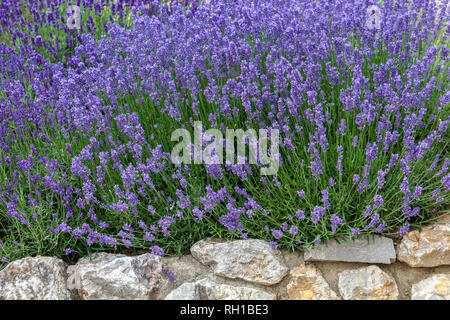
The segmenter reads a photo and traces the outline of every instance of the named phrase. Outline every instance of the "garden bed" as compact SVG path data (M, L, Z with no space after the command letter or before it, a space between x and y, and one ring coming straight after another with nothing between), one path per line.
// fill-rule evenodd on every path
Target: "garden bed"
M394 246L392 239L377 236L370 239L337 243L332 241L325 247L309 250L304 253L273 249L268 242L256 239L229 241L217 239L208 239L197 242L190 249L190 254L179 257L162 257L143 251L135 255L99 253L87 258L82 258L75 264L68 265L56 258L39 256L25 258L10 264L0 272L0 299L65 299L102 300L106 299L149 300L316 300L424 300L445 300L450 298L450 214L433 224L426 226L422 232L412 231Z
M433 1L384 1L374 6L371 1L216 1L161 4L157 1L82 1L79 8L68 9L68 2L1 1L0 178L0 270L10 262L28 256L56 256L70 263L97 252L116 252L144 250L154 255L181 256L196 242L205 238L266 240L274 250L303 251L335 239L374 235L399 237L447 212L450 200L449 145L449 50L446 11ZM221 147L229 152L228 145L248 149L244 153L220 158ZM228 139L227 130L243 130L242 142ZM184 157L193 150L193 157Z

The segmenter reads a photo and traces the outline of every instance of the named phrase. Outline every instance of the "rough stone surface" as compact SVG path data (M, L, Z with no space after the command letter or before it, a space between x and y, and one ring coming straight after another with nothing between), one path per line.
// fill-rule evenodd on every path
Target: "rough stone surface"
M135 300L152 299L157 292L160 282L162 268L161 257L150 254L145 254L131 257L123 255L100 253L91 259L87 258L83 258L74 266L70 266L68 270L70 275L68 282L70 289L77 289L81 298L87 300L120 299Z
M239 279L264 285L273 285L281 281L288 272L288 269L283 261L283 257L279 251L272 249L266 241L260 240L241 240L221 242L214 240L202 240L191 246L191 252L193 256L203 264L212 266L214 274L233 279Z
M242 286L237 286L217 283L209 279L205 278L196 282L185 283L180 286L171 292L166 296L165 300L274 300L277 295L259 289Z
M433 267L445 265L450 265L450 214L437 222L440 224L434 224L425 228L420 232L416 230L413 230L403 237L401 242L398 247L398 260L406 263L412 267Z
M450 300L450 275L446 274L436 274L413 285L411 291L411 300Z
M159 290L157 299L163 299L172 291L184 283L195 282L208 276L211 272L210 268L202 264L189 254L179 257L162 257L163 269L163 275L161 278L161 284Z
M320 271L312 265L302 264L291 270L290 275L290 281L287 287L288 296L290 300L338 300L339 298L335 292L331 290L328 284L323 277Z
M24 258L13 262L0 272L0 300L67 300L71 298L70 292L66 285L66 270L67 266L62 260L52 257L37 256Z
M395 280L389 275L383 271L377 266L372 265L367 267L354 270L350 270L342 272L339 275L338 285L341 296L346 300L397 300L399 293Z
M305 261L336 261L349 262L376 263L389 264L395 261L396 255L392 239L379 236L375 236L374 238L370 237L369 239L357 239L353 242L352 240L344 242L343 240L339 243L335 240L328 241L326 245L323 245L318 248L305 251L304 257Z

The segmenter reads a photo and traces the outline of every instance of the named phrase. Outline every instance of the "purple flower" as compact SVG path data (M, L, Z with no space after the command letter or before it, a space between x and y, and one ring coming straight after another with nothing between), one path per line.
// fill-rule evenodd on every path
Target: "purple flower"
M431 200L433 200L437 198L441 192L442 191L438 188L436 188L433 192L431 198Z
M155 245L149 248L152 254L160 256L163 256L164 254L164 250L158 246Z
M347 128L345 119L341 119L341 121L339 125L338 126L337 134L339 134L343 136L345 136L345 132L346 128Z
M66 146L66 151L69 155L73 155L73 150L72 152L70 143L66 143L65 148Z
M409 183L407 177L405 177L399 187L401 191L405 194L409 192Z
M105 229L109 227L109 224L103 221L100 221L98 225L100 227L98 228Z
M366 230L370 228L375 228L375 226L379 223L380 219L380 218L379 214L374 214L371 219L371 220L368 225L367 224L365 228Z
M434 170L436 169L440 158L440 154L436 154L433 162L431 166L430 165L430 170Z
M441 182L444 187L444 188L447 192L450 191L450 174L448 174L442 178L441 181Z
M303 199L305 198L305 191L303 190L299 190L301 191L297 191L298 196Z
M351 218L346 226L356 236L364 228L378 234L420 214L419 201L426 202L430 188L433 194L431 202L422 204L434 212L447 200L450 184L448 155L436 153L446 147L450 122L446 110L449 100L446 70L438 60L447 61L450 52L446 46L434 46L432 39L446 22L444 12L437 18L428 1L403 1L383 4L382 34L363 27L365 9L358 3L339 1L294 1L233 1L199 4L195 1L173 1L168 5L153 1L147 6L130 6L127 1L82 1L93 15L87 15L80 32L69 32L59 7L62 1L47 1L47 8L31 8L26 20L21 14L20 1L1 1L2 34L6 40L1 48L0 157L0 202L6 217L3 233L13 236L42 225L49 234L72 238L95 248L164 243L170 249L184 231L214 234L222 225L228 230L222 235L247 237L246 224L280 226L272 232L268 226L266 238L282 238L283 233L296 244L298 234L305 234L309 240L323 236L330 217L332 232L344 227L340 217L331 214L331 199L343 210L348 205L364 212L363 216ZM267 150L267 156L278 161L282 174L269 181L254 171L263 167L261 154L256 155L257 165L245 157L237 157L242 163L207 164L201 165L175 164L168 149L168 124L175 124L191 133L197 120L224 133L232 123L248 128L263 128L280 132L279 150ZM282 191L290 187L308 189L308 200L303 190L296 192L302 201L298 204ZM391 211L384 216L381 190L384 197L393 198ZM311 211L312 230L308 221L295 221L290 214L301 220L307 220L300 206ZM110 24L95 18L105 10L111 13ZM213 141L205 138L207 128L201 128L201 149ZM275 214L278 205L298 212ZM128 7L133 11L133 28L128 28ZM382 48L386 59L377 59L376 48ZM53 33L42 35L42 24L49 27ZM250 137L244 141L246 146L258 146ZM368 196L375 198L364 211ZM41 212L51 211L48 220ZM151 247L159 254L162 248ZM196 150L195 141L188 146ZM265 201L268 195L276 201Z
M155 238L153 234L150 232L148 232L144 234L143 239L144 241L149 242L153 242Z
M379 170L378 173L377 177L378 185L378 189L382 189L385 183L385 177L388 172L387 170Z
M386 228L387 224L384 222L383 222L379 224L374 230L375 233L380 233Z
M316 180L318 180L318 176L323 174L323 169L322 162L320 158L317 154L315 160L311 161L310 165L311 171L311 173Z
M138 222L139 226L139 228L143 230L147 230L148 228L145 222L141 220L141 221Z
M392 153L391 158L390 162L387 165L388 168L393 168L398 160L399 156L398 154L393 154Z
M315 91L308 91L307 94L308 99L308 103L309 105L313 105L316 104L317 100L317 92Z
M358 237L356 236L360 235L360 229L358 228L354 228L350 231L352 231L352 236L354 237Z
M319 247L322 241L321 238L317 237L319 238L317 238L314 240L315 246L315 247Z
M163 268L162 271L162 273L166 276L169 281L169 282L173 282L175 281L175 277L174 275L169 268Z
M415 207L411 212L408 218L414 217L418 215L421 209L419 208L421 207Z
M293 225L293 226L290 227L289 232L291 235L296 236L298 233L298 227Z
M311 221L315 224L317 224L320 220L325 214L325 208L320 206L316 206L312 212L311 215Z
M436 176L440 176L445 174L446 173L447 173L450 163L450 159L449 158L445 158L444 163L442 166L441 170L437 173L436 172Z
M270 241L269 244L271 248L275 250L279 248L278 247L277 242L273 241Z
M365 218L371 215L373 211L371 206L369 205L367 205L365 211L364 210L363 215Z
M402 158L400 161L400 167L403 172L406 176L409 176L411 173L411 169L408 165L408 163L406 159Z
M415 190L413 195L415 200L419 200L422 193L423 188L421 186L417 186L415 189Z
M332 214L330 219L332 226L332 234L334 234L337 228L343 223L343 219L339 218L337 215L333 214Z
M330 187L334 187L336 184L335 180L331 177L329 180L329 185Z
M322 197L322 201L327 209L330 209L331 207L331 205L329 201L328 200L329 195L328 193L328 189L325 189L321 191Z
M409 223L406 222L398 231L397 233L401 236L403 236L407 234L408 234L410 227Z
M280 239L283 235L283 232L280 230L272 229L271 231L273 236L276 240Z
M135 230L131 227L132 226L128 224L124 224L123 229L124 230L129 232L133 232Z
M375 210L380 207L383 203L384 201L381 195L376 195L374 198L374 203L373 210Z
M195 219L202 220L204 216L204 212L197 207L194 207L192 211L193 215L194 215Z
M375 142L372 144L368 143L366 147L366 162L369 163L370 163L376 160L378 151L377 143Z
M303 210L299 209L296 212L295 217L301 220L304 220L305 218L305 214L304 214Z

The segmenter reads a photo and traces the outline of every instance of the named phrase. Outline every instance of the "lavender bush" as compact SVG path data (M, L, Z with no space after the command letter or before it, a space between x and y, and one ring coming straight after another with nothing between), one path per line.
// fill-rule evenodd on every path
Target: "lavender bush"
M1 35L0 146L0 267L25 255L48 254L73 259L97 250L148 250L155 254L181 254L194 242L205 237L266 239L275 247L300 249L336 238L369 234L401 235L444 212L450 198L449 147L449 58L447 2L408 0L386 1L296 0L183 2L135 1L27 1L3 0L0 4ZM259 164L174 164L170 156L174 144L169 133L182 127L193 133L195 121L200 121L204 128L280 130L279 172L273 176L260 176ZM81 7L80 30L68 27L66 9L70 3ZM371 4L380 8L379 27L370 27Z

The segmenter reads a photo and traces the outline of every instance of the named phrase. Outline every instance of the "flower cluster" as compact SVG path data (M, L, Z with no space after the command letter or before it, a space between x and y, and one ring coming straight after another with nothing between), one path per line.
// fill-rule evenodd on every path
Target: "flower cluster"
M330 238L375 233L405 234L411 226L427 219L450 200L448 55L445 7L448 1L383 0L381 29L366 28L367 11L372 1L317 0L212 1L172 1L167 5L156 0L78 1L82 16L81 30L68 29L65 9L71 1L29 1L28 7L17 1L7 0L0 2L0 83L0 259L4 263L27 253L48 252L72 258L95 247L113 251L119 248L144 248L157 255L180 253L195 241L205 237L264 238L274 247L315 246ZM170 132L181 127L193 132L195 120L224 132L228 128L280 130L280 153L272 156L281 164L276 177L260 177L258 167L245 156L243 163L206 164L174 164L171 160Z

